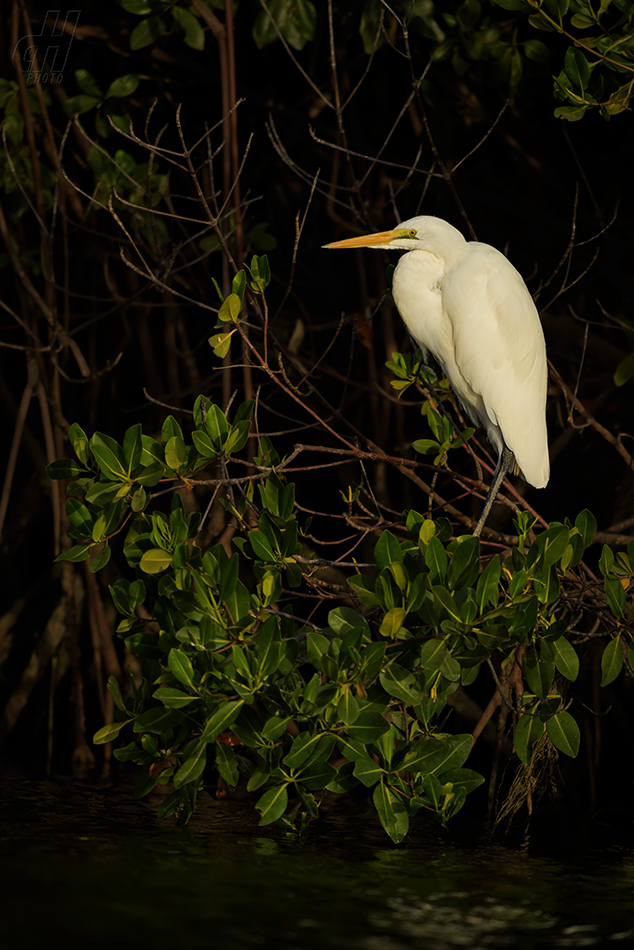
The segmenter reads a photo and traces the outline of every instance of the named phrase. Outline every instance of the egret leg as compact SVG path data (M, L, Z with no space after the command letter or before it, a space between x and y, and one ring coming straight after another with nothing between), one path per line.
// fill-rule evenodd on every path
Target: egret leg
M500 453L489 491L487 495L482 513L472 535L479 537L489 514L493 503L496 497L504 479L513 466L514 462L514 456L511 450L505 444Z

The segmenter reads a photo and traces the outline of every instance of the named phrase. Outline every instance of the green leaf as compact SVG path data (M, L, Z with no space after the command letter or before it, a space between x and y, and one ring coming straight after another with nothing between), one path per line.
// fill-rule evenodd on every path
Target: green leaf
M187 449L184 440L177 435L170 437L165 445L165 459L167 466L175 472L179 472L186 462L187 458Z
M123 450L116 442L103 434L96 432L90 442L90 448L100 470L106 479L110 481L120 481L127 478L127 472L123 460Z
M231 346L231 337L235 331L231 329L231 331L214 335L207 340L213 349L214 355L221 359L225 357L229 351Z
M233 454L240 451L246 444L250 435L251 424L250 420L244 420L232 426L228 437L224 447L224 451L226 455Z
M219 407L212 403L207 410L205 422L208 433L214 443L220 448L225 444L229 431L229 424L225 415Z
M120 686L116 676L112 675L108 678L107 685L107 689L111 696L116 707L121 711L125 713L128 712L125 702L122 695Z
M619 387L630 381L634 375L634 353L631 353L622 359L618 365L614 373L613 379L616 386Z
M610 640L603 652L601 662L601 668L602 672L601 683L602 687L606 686L613 682L619 675L623 667L623 655L620 638L619 636Z
M603 544L602 553L599 562L599 568L602 574L606 577L610 572L614 563L614 554L607 544Z
M499 584L501 573L501 563L498 555L495 555L489 563L478 579L476 590L476 600L480 613L484 613L487 606L497 606L499 598Z
M166 0L121 0L121 7L128 12L138 15L146 15L158 12L165 8L166 4Z
M315 7L310 0L269 0L267 5L269 13L262 10L256 18L253 29L253 38L259 49L278 39L278 30L289 45L298 50L302 49L307 41L312 41L314 37L317 16Z
M188 10L178 6L172 6L171 13L174 21L183 33L185 43L194 50L203 50L205 45L205 36L203 28L196 17Z
M485 781L484 776L473 770L469 769L458 768L443 772L442 778L444 783L449 783L463 787L468 794L482 785Z
M100 99L86 95L79 95L68 99L64 104L64 110L70 115L86 113L95 107L99 103Z
M192 434L192 439L197 452L205 458L212 458L219 455L219 450L211 440L207 433L200 430L194 430Z
M276 557L268 538L262 531L257 529L249 532L249 539L257 558L266 562L270 562L275 563Z
M225 323L237 323L242 309L242 300L237 294L231 293L226 297L221 306L218 313L218 319Z
M367 787L371 787L379 781L385 770L372 759L365 757L357 759L354 763L353 774L359 780Z
M583 53L576 47L572 46L567 49L564 61L564 71L573 84L582 91L586 89L590 79L590 66Z
M93 516L86 506L75 498L71 497L66 500L66 513L69 519L71 526L76 529L81 536L92 538L93 525L94 521Z
M232 724L238 716L244 704L244 700L230 700L223 702L212 716L206 722L201 738L205 742L210 742L214 740Z
M581 14L574 14L571 18L571 24L575 27L579 29L584 29L595 26L595 21L588 17Z
M443 583L447 570L448 559L447 554L441 542L435 537L431 537L425 551L425 562L430 572L430 580L432 584Z
M464 0L457 9L456 14L456 18L462 31L467 31L472 30L475 26L481 15L481 6L478 0Z
M124 747L113 750L113 757L119 761L131 761L138 760L142 753L139 744L136 742L132 742Z
M175 688L169 687L161 687L153 693L153 697L159 701L168 708L181 708L189 704L197 698L187 694Z
M595 518L589 511L584 509L575 520L575 526L579 531L583 539L584 548L587 548L592 542L596 533L597 527L597 523Z
M582 119L589 107L587 103L580 103L579 105L571 106L563 106L559 107L554 110L554 116L557 118L561 118L571 122Z
M172 555L160 548L153 548L144 552L139 565L143 572L150 575L160 573L170 567L172 563Z
M478 575L480 566L479 557L479 538L466 535L459 539L459 544L455 547L456 542L452 542L451 546L453 553L449 565L447 578L450 590L457 590L471 585Z
M140 463L144 466L150 466L157 462L164 462L164 450L161 444L156 440L142 434L142 453Z
M142 431L140 423L132 426L126 431L123 441L123 454L127 468L128 474L130 474L139 466L142 453Z
M160 15L154 15L141 21L134 29L130 37L130 46L131 50L137 50L145 47L156 41L158 38L167 32L167 22L164 16Z
M266 825L274 822L280 818L285 812L288 804L288 798L287 785L283 784L270 789L264 793L258 801L255 806L261 813L260 825Z
M358 630L361 628L366 640L370 640L370 631L367 622L363 616L357 611L347 607L340 607L332 610L328 613L328 624L331 630L343 637L352 630Z
M85 433L80 426L75 423L70 426L68 433L68 437L73 447L74 452L81 463L87 468L92 467L92 456L90 450L89 441Z
M59 459L47 465L45 470L50 479L60 479L73 478L79 475L86 473L86 467L75 460L71 459Z
M525 655L523 662L523 671L527 682L532 692L536 694L540 699L545 700L548 696L549 691L553 681L555 669L555 664L554 660L542 650L538 656L534 649Z
M384 531L374 547L374 557L377 567L381 571L394 561L403 564L403 552L399 543L390 531Z
M114 80L110 85L107 90L105 98L114 97L122 98L132 95L137 89L140 79L137 74L126 74Z
M86 542L72 547L67 551L59 555L55 558L55 562L63 561L80 562L87 560L90 555L93 546L93 542Z
M615 617L620 619L624 617L626 605L625 591L620 579L612 575L604 576L604 586L606 595L611 612Z
M196 783L202 775L206 766L206 751L204 743L201 742L198 747L195 753L188 758L180 767L175 774L173 780L175 788L181 788L184 784Z
M519 758L524 764L528 764L532 756L532 751L535 744L542 736L544 732L544 723L538 716L531 714L525 714L520 717L517 725L515 729L514 740L515 750Z
M181 650L173 648L169 652L167 665L169 669L179 682L193 689L194 687L194 671L190 658Z
M86 69L79 69L75 71L75 78L81 90L89 96L100 100L103 96L101 88L92 75Z
M419 439L412 442L412 447L416 453L425 455L432 454L437 455L441 450L441 445L436 440L426 439Z
M91 572L94 573L101 569L108 564L112 553L109 545L105 543L99 552L90 558L88 565Z
M250 265L244 265L248 273L247 280L250 289L254 292L259 294L263 294L271 279L270 269L267 256L265 255L259 256L253 255Z
M560 711L546 722L546 731L552 743L558 750L571 757L575 757L578 754L580 742L580 731L577 723L573 717L566 711Z
M215 742L215 748L216 752L215 763L220 774L230 787L234 787L238 784L239 778L239 773L238 760L235 753L231 747L221 742Z
M560 595L560 583L556 566L546 567L546 569L541 564L536 571L533 580L533 585L536 596L540 602L548 605L554 603Z
M274 742L282 735L286 732L288 724L293 720L290 716L284 717L279 715L274 715L267 721L262 730L262 737L269 742Z
M373 801L382 825L389 836L396 844L400 843L407 834L409 826L409 817L406 810L401 801L400 797L382 782L377 785L373 794Z
M570 4L570 0L543 0L543 6L554 19L561 19L568 11Z
M345 761L337 769L334 777L326 787L330 791L340 794L344 794L358 786L358 781L353 773L354 766L354 762L350 761Z
M402 768L415 772L443 774L448 769L460 768L466 760L471 750L472 739L470 735L458 735L443 739L431 737L411 743L411 747L402 762Z
M543 569L556 565L564 553L568 544L569 536L569 531L564 525L553 525L540 535L536 543L539 551L541 552L540 565Z
M139 487L132 495L131 504L131 508L133 512L138 513L144 510L149 500L147 493L143 487Z
M96 732L93 738L93 742L95 745L104 744L111 741L117 737L122 729L131 722L134 720L131 718L122 722L112 723L105 726Z
M249 778L247 785L247 791L250 792L255 791L267 783L270 777L270 768L264 758L257 766ZM258 742L253 742L251 747L255 747L261 743Z
M150 488L155 487L164 476L165 474L165 467L161 462L157 461L149 465L138 474L135 477L135 481L142 485Z
M306 731L294 739L290 752L281 760L290 768L295 768L304 763L309 764L314 762L327 760L336 742L336 736L327 733Z
M552 642L552 647L555 652L555 664L558 671L570 681L576 680L579 670L579 658L574 648L564 636Z
M392 639L396 637L402 627L407 616L407 612L406 608L396 607L387 611L382 621L380 628L381 635Z
M340 720L346 724L350 725L355 722L359 715L359 705L356 699L350 690L346 689L342 694L337 704L337 715Z
M135 656L145 659L163 659L164 655L164 651L156 645L157 637L151 632L147 631L130 635L125 639L125 643L129 651Z
M406 669L394 662L389 665L386 671L380 674L380 682L386 692L409 705L418 705L422 699L422 693L419 682L415 676Z
M304 769L303 769L298 777L298 781L307 789L311 791L316 791L324 788L336 777L336 770L324 758L317 761L312 762Z
M353 588L354 592L360 603L366 606L378 606L380 603L380 599L374 592L374 580L368 576L357 574L347 579L348 585Z
M536 39L530 39L524 42L524 54L528 59L541 65L547 63L550 57L550 53L548 47L542 42Z
M429 672L435 672L441 669L447 654L447 648L443 639L435 638L426 642L421 649L421 656L420 660L422 668Z
M160 735L170 730L176 725L186 720L183 714L176 710L170 710L162 706L149 709L140 715L136 720L133 727L135 732L149 732L155 734Z
M361 711L359 715L353 724L346 726L345 731L350 738L358 740L365 745L376 740L390 729L390 725L381 714L382 713L369 709Z

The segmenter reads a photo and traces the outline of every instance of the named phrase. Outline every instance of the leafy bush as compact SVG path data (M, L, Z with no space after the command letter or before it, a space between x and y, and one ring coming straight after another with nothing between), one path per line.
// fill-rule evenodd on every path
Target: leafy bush
M122 688L114 676L107 685L116 706L116 721L98 730L95 743L111 742L128 726L135 738L113 752L117 759L142 765L136 793L144 796L158 784L174 785L158 812L187 822L202 788L234 789L242 778L250 792L257 792L262 824L279 821L286 825L317 816L321 790L343 794L359 786L372 789L372 800L385 830L396 843L407 834L410 818L423 808L445 823L485 779L466 765L473 736L446 732L449 696L483 675L492 675L503 702L516 714L515 750L524 764L545 734L557 750L573 758L579 752L580 732L562 687L579 676L579 655L570 641L566 602L572 588L582 588L581 560L597 529L593 516L584 510L573 523L553 523L529 543L536 521L526 511L517 515L518 544L511 549L481 560L479 538L454 535L448 520L433 521L413 510L404 513L403 531L380 533L369 573L350 573L348 602L331 610L322 629L277 606L282 597L298 589L313 563L301 554L302 533L288 459L280 458L269 438L260 437L250 473L229 477L251 435L252 400L241 404L231 416L202 395L193 409L194 428L188 437L172 415L166 418L159 441L130 426L120 443L98 431L90 437L75 423L68 432L76 458L58 460L47 467L50 477L70 479L66 507L73 546L57 560L88 563L94 573L109 563L112 542L126 528L122 552L135 579L120 578L109 589L122 619L117 629L129 652L143 662L143 683ZM200 512L188 512L179 493L199 485L233 487L236 494L224 503L240 529L231 554L219 543L205 551L199 546ZM601 561L607 604L619 627L603 653L603 685L613 681L623 666L621 625L628 615L622 581L634 572L634 544L616 556L606 545ZM209 339L217 351L226 334L241 330L244 288L263 296L270 278L266 258L257 258L240 271L219 311L218 328L234 327ZM167 492L173 493L169 513L151 505ZM396 353L392 365L406 377L407 363ZM438 437L439 416L429 421ZM514 675L515 700L509 694Z
M235 718L204 749L206 765L197 779L177 781L182 819L189 817L195 790L205 785L223 795L239 770L267 777L259 791L310 816L318 790L303 783L311 763L288 757L301 735L320 736L317 762L372 788L386 823L397 837L420 802L446 820L471 784L450 778L469 745L451 733L472 730L475 720L457 719L460 699L482 702L476 736L499 698L498 736L517 715L516 749L526 763L534 750L575 749L577 716L598 772L611 725L586 687L600 664L606 685L620 672L631 638L628 490L613 492L618 462L625 487L633 466L627 443L632 369L627 229L612 228L608 253L598 254L616 197L629 180L622 120L593 135L591 121L576 126L575 165L557 125L550 124L552 73L565 72L566 117L628 108L629 92L614 100L628 67L628 2L602 3L590 27L581 2L415 3L316 4L291 0L228 4L221 0L130 0L112 5L82 4L81 20L66 18L64 71L48 72L57 21L28 0L7 30L25 34L1 65L0 108L4 138L0 170L3 291L2 386L13 432L0 501L3 547L2 732L8 755L57 771L93 768L95 758L85 732L113 719L105 678L119 705L117 722L141 723L134 755L144 759L141 787L170 780L199 749L210 718L226 703L242 703ZM407 345L380 267L344 268L314 252L337 229L374 230L420 210L456 220L513 256L541 300L552 363L548 413L558 475L540 498L536 531L593 501L604 557L576 561L594 526L589 515L566 521L542 542L530 530L534 499L511 488L500 499L519 521L487 526L485 551L455 535L469 528L488 457L460 416L446 381L425 370L436 397L424 392L419 356L394 352ZM379 733L346 759L345 738L371 713L382 713ZM425 742L454 756L443 765L414 767ZM65 454L69 434L77 457L48 469L71 484L41 482L44 465ZM104 579L109 579L123 619L116 648ZM190 659L193 687L178 679L170 665L171 650ZM146 728L142 716L179 711L166 733ZM121 415L143 403L144 388L153 403L131 428ZM275 252L276 283L267 302L268 260L250 255ZM568 193L578 163L588 187L573 202ZM585 170L584 143L611 175ZM263 730L273 717L290 720L274 738ZM249 747L244 724L255 716L259 740ZM179 690L186 705L166 705L162 690ZM354 654L381 656L379 669L360 665ZM319 433L318 445L296 445L297 433ZM260 669L267 636L274 645L270 668ZM197 603L204 591L221 621ZM245 406L225 412L236 389ZM200 391L193 425L183 422ZM215 366L203 346L211 331ZM161 404L171 407L161 438ZM487 570L490 601L479 599ZM166 492L184 500L165 510ZM214 283L221 303L208 302Z

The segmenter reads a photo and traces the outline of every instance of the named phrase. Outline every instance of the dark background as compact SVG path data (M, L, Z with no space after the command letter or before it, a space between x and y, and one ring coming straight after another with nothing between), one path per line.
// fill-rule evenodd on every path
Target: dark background
M274 41L260 49L253 38L261 4L244 0L234 6L233 28L218 4L206 7L224 31L216 37L197 7L182 6L206 28L204 49L194 49L172 30L144 49L130 50L130 36L142 17L119 6L85 2L60 83L46 86L47 106L28 115L22 136L6 137L0 198L14 250L1 256L2 299L11 309L0 316L3 449L18 448L15 472L5 484L8 507L1 540L2 574L0 637L2 730L8 756L39 769L92 765L86 739L103 721L97 684L108 672L108 654L90 617L115 624L105 585L126 569L116 556L95 585L80 565L71 576L56 565L51 486L43 468L52 458L46 435L47 404L54 457L69 454L64 427L71 422L118 437L136 421L154 436L168 411L143 395L169 405L183 425L199 391L223 405L235 389L238 402L259 390L259 427L286 453L298 442L333 446L332 438L265 375L245 373L237 345L223 368L207 344L216 316L199 305L219 306L213 278L227 294L232 272L221 252L203 245L210 229L177 218L205 218L187 172L159 159L155 171L166 176L160 234L115 200L127 237L107 210L107 195L88 156L92 146L114 155L122 147L138 166L149 159L147 150L95 125L95 109L78 116L84 131L70 123L63 102L82 93L75 72L86 69L104 91L115 78L133 73L141 78L131 96L106 102L106 109L127 110L141 139L150 107L149 140L164 127L160 147L182 153L176 118L179 106L183 141L194 148L191 158L206 188L226 197L238 167L241 210L236 214L237 190L230 195L220 224L236 262L267 252L273 277L267 296L273 331L286 356L294 385L321 359L309 382L340 414L334 416L305 382L306 403L349 439L348 423L388 454L412 457L411 440L428 435L414 388L397 405L384 361L410 345L391 302L381 301L390 256L382 252L326 252L320 246L356 233L386 229L420 211L444 217L468 235L464 212L478 238L503 250L522 273L541 311L550 360L565 382L608 433L630 447L632 382L616 387L613 374L632 350L632 174L634 146L630 111L606 121L595 109L573 124L554 117L553 76L560 71L568 43L555 33L536 33L524 14L483 3L478 26L497 26L502 44L480 59L455 60L467 37L455 22L457 3L437 3L430 14L445 31L450 54L430 65L420 90L393 129L396 118L440 42L416 16L409 23L409 53L400 26L386 14L385 31L370 61L358 27L378 3L317 3L315 34L300 50ZM627 541L633 514L632 472L613 444L569 406L553 376L547 405L553 476L546 490L526 497L546 521L573 518L584 507L594 512L602 540ZM309 529L312 548L331 560L347 552L341 492L364 483L358 464L297 474L297 500L318 514ZM20 86L12 57L15 36L45 28L46 3L4 2L0 53L5 99ZM427 500L391 467L367 466L368 481L385 512L427 507ZM58 343L22 278L17 260L81 349L91 373L83 378L66 342ZM32 392L24 428L16 426L27 380L26 357L36 363L42 388ZM138 264L130 235L164 285L163 289L127 267L119 252ZM206 541L230 542L231 531L224 510L215 506ZM547 59L538 63L523 56L523 43L537 36L546 44ZM41 191L24 163L36 154L42 170ZM56 638L51 619L62 603L65 631ZM510 73L507 52L513 42L523 73ZM436 487L449 498L458 492L442 473ZM361 83L350 103L336 116L336 78L341 102ZM232 120L222 120L234 93L241 102ZM225 141L213 160L213 186L203 162ZM297 217L305 222L293 262ZM454 465L475 478L467 457ZM192 503L204 508L209 497L203 492ZM479 508L467 499L460 502L467 513ZM372 539L356 555L371 556ZM63 510L57 542L64 536ZM311 455L307 468L323 460Z

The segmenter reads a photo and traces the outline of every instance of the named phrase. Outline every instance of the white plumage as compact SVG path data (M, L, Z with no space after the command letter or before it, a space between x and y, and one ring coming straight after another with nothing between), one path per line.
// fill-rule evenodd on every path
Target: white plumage
M370 247L407 250L395 267L392 296L409 332L424 351L433 354L472 420L483 427L498 454L498 467L482 517L476 530L478 534L505 474L515 462L528 482L539 489L546 485L550 476L545 414L547 375L545 342L537 310L521 276L505 256L490 245L466 241L459 231L444 220L431 216L419 216L405 221L395 230L341 241L326 246L331 248Z

